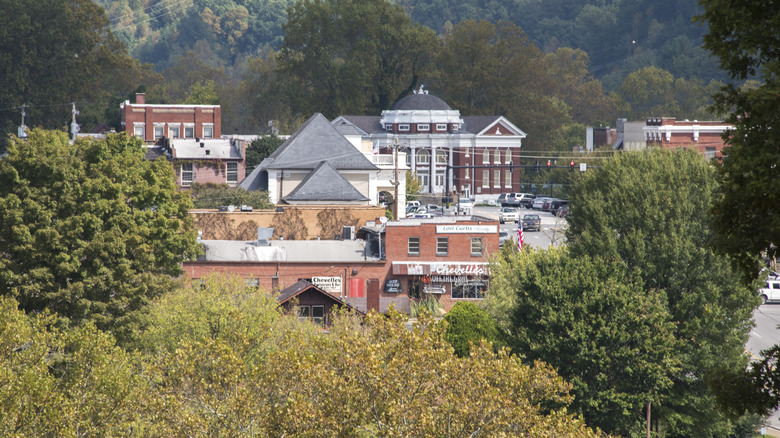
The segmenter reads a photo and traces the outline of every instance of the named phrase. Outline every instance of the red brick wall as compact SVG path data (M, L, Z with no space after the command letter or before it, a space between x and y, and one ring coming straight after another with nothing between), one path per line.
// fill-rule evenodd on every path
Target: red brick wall
M157 105L139 105L126 103L120 111L120 119L125 122L124 129L132 135L135 122L143 122L145 126L145 142L154 142L154 123L166 123L164 131L166 137L168 133L168 124L176 124L181 126L181 135L184 136L184 123L195 123L194 136L203 138L203 123L211 123L215 126L213 138L219 138L221 134L221 106Z

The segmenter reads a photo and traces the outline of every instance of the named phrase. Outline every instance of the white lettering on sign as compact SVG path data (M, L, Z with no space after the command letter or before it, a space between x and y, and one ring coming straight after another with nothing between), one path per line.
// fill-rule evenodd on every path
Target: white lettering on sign
M464 264L431 264L431 274L434 274L444 276L462 276L466 275L481 276L485 276L489 275L489 265Z
M419 264L411 265L413 264L408 264L407 267L407 275L425 275L423 265Z
M498 229L497 225L436 225L436 233L441 234L446 233L451 234L455 233L460 234L486 234L497 233Z
M341 277L312 277L312 284L325 291L331 293L340 293L342 290L342 281Z

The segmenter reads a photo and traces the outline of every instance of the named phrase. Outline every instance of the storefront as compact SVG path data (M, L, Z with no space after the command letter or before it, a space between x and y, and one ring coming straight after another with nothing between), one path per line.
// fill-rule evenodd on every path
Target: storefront
M405 285L409 297L413 299L420 299L426 296L435 296L445 308L449 308L450 301L455 301L465 299L482 299L489 285L489 264L481 262L392 262L392 273L401 285Z

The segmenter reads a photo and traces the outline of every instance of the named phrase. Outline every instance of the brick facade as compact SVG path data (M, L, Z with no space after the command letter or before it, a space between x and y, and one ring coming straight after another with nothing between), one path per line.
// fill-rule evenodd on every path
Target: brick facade
M137 135L143 132L143 140L148 144L159 143L160 135L155 136L155 127L162 127L162 137L170 138L221 138L221 107L217 105L179 105L145 104L145 94L139 93L136 96L136 103L125 102L120 105L120 114L121 130L126 131L131 135ZM211 136L207 131L211 127ZM175 132L178 127L178 137Z
M659 147L665 149L677 149L682 148L696 151L708 159L722 159L722 150L725 144L722 137L723 133L734 128L719 121L677 121L674 117L648 118L644 130L647 147Z

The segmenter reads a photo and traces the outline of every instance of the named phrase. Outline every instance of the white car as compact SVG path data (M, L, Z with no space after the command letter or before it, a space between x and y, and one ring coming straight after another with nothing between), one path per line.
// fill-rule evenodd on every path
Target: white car
M474 201L469 198L459 198L457 206L459 213L470 214L473 209L475 205Z
M499 213L499 223L502 224L506 222L512 222L517 223L519 220L519 213L517 209L512 207L503 207Z
M769 301L780 301L780 280L768 280L766 283L766 287L759 289L759 294L761 301L761 305Z

